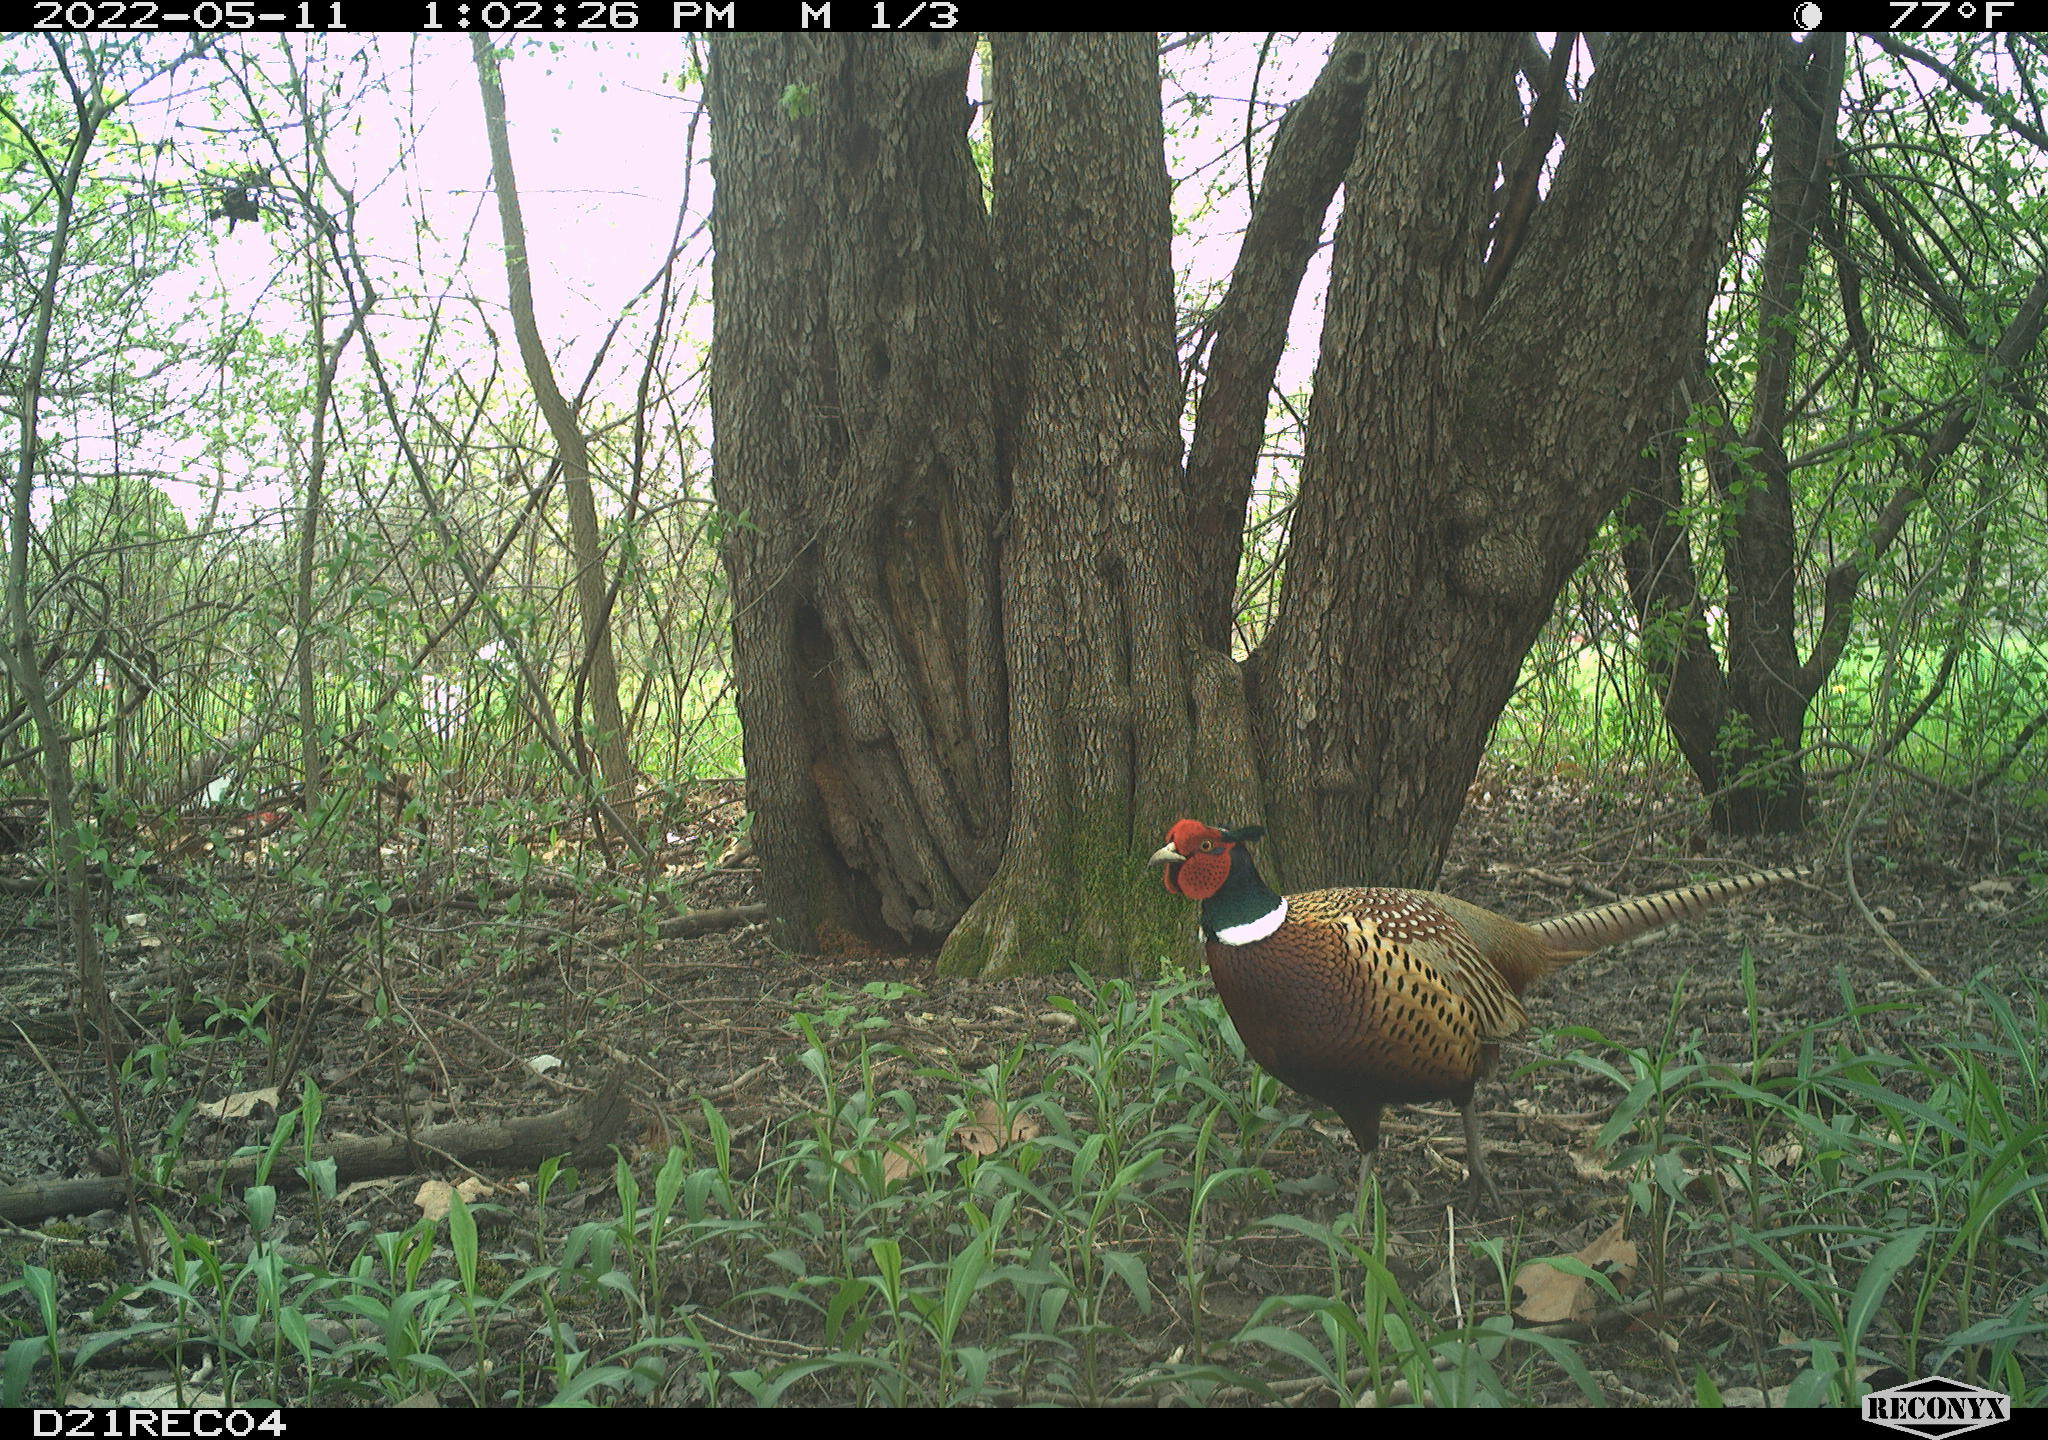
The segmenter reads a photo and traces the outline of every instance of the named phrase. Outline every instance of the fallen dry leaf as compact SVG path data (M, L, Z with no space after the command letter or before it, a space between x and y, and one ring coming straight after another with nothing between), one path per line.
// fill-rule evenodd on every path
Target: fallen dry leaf
M424 1182L416 1193L414 1203L424 1217L437 1220L446 1216L450 1208L450 1196L459 1191L467 1204L474 1204L477 1200L494 1192L491 1186L477 1177L470 1176L453 1186L442 1180L431 1180Z
M1032 1139L1043 1133L1043 1127L1024 1110L1013 1112L1006 1127L997 1106L990 1100L984 1099L977 1104L975 1122L957 1128L955 1134L962 1148L970 1153L984 1157L992 1156L1007 1144Z
M892 1183L920 1172L925 1168L922 1150L926 1137L913 1137L910 1142L883 1141L880 1148L884 1181ZM858 1156L850 1155L841 1161L842 1168L852 1174L859 1174Z
M1526 1298L1514 1308L1517 1317L1539 1324L1567 1321L1582 1322L1590 1318L1595 1307L1594 1289L1584 1277L1570 1273L1541 1259L1522 1266L1515 1275L1515 1286ZM1627 1286L1637 1267L1637 1248L1624 1234L1624 1221L1619 1220L1572 1257L1590 1269L1607 1274L1619 1289Z
M261 1089L228 1096L219 1101L195 1106L195 1112L220 1119L236 1119L246 1117L260 1107L276 1108L279 1096L278 1087L266 1087Z
M1608 1152L1596 1149L1571 1149L1566 1152L1579 1179L1601 1182L1630 1179L1632 1172L1631 1167L1616 1166L1612 1155Z

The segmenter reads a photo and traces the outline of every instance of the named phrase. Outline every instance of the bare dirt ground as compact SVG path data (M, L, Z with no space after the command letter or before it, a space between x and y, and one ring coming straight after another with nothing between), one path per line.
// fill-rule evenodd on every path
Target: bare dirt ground
M1626 1183L1587 1158L1619 1098L1615 1085L1575 1063L1522 1067L1576 1048L1617 1053L1559 1026L1593 1031L1615 1045L1656 1051L1670 1035L1708 1059L1747 1068L1753 1043L1738 961L1746 945L1756 959L1758 1017L1765 1044L1845 1013L1845 994L1867 1010L1837 1036L1867 1051L1897 1053L1990 1032L1952 993L1981 973L2029 1017L2048 981L2044 900L2019 857L2044 840L2002 817L1909 788L1874 802L1853 823L1830 801L1809 836L1734 845L1705 835L1676 790L1598 788L1578 779L1505 777L1477 785L1439 888L1522 919L1601 903L1582 883L1626 896L1782 863L1820 866L1814 882L1775 889L1567 968L1531 995L1532 1026L1480 1094L1495 1170L1512 1214L1465 1203L1462 1135L1450 1106L1391 1109L1377 1170L1388 1209L1388 1267L1412 1301L1444 1322L1500 1310L1500 1280L1468 1247L1490 1237L1520 1257L1577 1252L1622 1215ZM380 1136L454 1119L495 1120L554 1109L623 1067L635 1113L625 1151L644 1177L678 1135L703 1136L699 1097L713 1097L746 1157L820 1101L790 1017L861 996L870 1041L897 1047L887 1081L942 1121L961 1099L945 1079L1001 1064L1023 1043L1059 1046L1073 1034L1054 997L1087 998L1074 975L998 984L939 984L929 956L820 957L777 953L756 926L644 946L592 942L620 922L579 913L573 898L517 915L460 905L414 912L381 928L314 939L325 993L304 995L305 958L254 923L198 924L197 904L166 875L161 908L143 927L159 944L115 953L109 977L137 1032L162 1039L175 1016L182 1041L136 1059L125 1119L144 1156L159 1150L186 1100L212 1102L279 1082L269 1069L291 1048L325 1095L322 1134ZM62 1038L74 981L47 901L0 894L7 1039L0 1049L0 1182L103 1174L112 1109L96 1055ZM1609 1404L1691 1404L1693 1361L1707 1354L1726 1383L1783 1383L1798 1359L1778 1352L1757 1375L1728 1331L1755 1323L1709 1294L1648 1323L1582 1342ZM1230 1255L1205 1254L1210 1353L1270 1295L1328 1290L1329 1260L1320 1246L1251 1225L1275 1200L1249 1196L1213 1226L1241 1236ZM1349 1209L1357 1154L1326 1113L1319 1127L1291 1127L1262 1156L1283 1206L1327 1222ZM770 1365L807 1344L798 1313L759 1299L731 1303L709 1284L670 1298L704 1309L733 1340L728 1366ZM107 1262L67 1271L64 1314L76 1318L151 1272L121 1214L84 1216L82 1234ZM1171 1305L1114 1305L1110 1372L1189 1358L1185 1317ZM318 1224L323 1233L397 1231L415 1222L416 1173L350 1186ZM274 1111L183 1122L179 1162L218 1161L272 1133ZM170 1189L152 1197L180 1225L234 1247L247 1228L237 1201ZM258 913L290 911L292 887L253 853L215 858L215 874ZM162 1379L162 1368L118 1351L86 1387L104 1395ZM1863 901L1941 989L1930 991L1849 900L1841 859L1845 839ZM611 1197L604 1174L551 1216L561 1227L601 1217ZM750 876L712 875L690 892L702 908L752 900ZM20 1230L0 1262L0 1283L51 1254ZM304 1193L285 1193L279 1213L302 1236L317 1228ZM223 1013L268 996L257 1033ZM1243 1061L1217 1056L1219 1084L1252 1084ZM681 1380L655 1399L684 1404L704 1397ZM564 1063L538 1079L522 1061L545 1052ZM1533 1398L1585 1403L1560 1380ZM705 822L705 835L737 816L737 803ZM683 864L703 852L694 833L677 850ZM0 1312L21 1321L26 1301L16 1294ZM1276 1107L1311 1108L1282 1090ZM1134 862L1132 884L1158 883Z

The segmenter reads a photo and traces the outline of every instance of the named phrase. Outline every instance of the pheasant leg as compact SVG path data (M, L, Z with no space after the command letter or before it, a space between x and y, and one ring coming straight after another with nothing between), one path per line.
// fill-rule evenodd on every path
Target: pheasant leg
M1475 1205L1489 1199L1498 1210L1505 1207L1486 1166L1482 1128L1476 1112L1474 1097L1468 1097L1459 1106L1465 1132L1473 1201Z

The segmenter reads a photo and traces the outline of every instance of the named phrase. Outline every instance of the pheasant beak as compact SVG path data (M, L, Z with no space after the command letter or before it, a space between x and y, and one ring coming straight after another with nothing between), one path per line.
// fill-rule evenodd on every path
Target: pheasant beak
M1175 863L1186 859L1172 844L1168 843L1152 854L1148 862L1148 866Z

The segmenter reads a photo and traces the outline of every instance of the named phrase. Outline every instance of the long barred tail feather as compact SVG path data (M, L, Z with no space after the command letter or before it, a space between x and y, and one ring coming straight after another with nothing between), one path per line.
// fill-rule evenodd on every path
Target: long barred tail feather
M1527 927L1557 949L1584 953L1629 939L1657 927L1693 916L1748 891L1803 878L1814 873L1811 867L1799 866L1776 869L1688 886L1531 923Z

